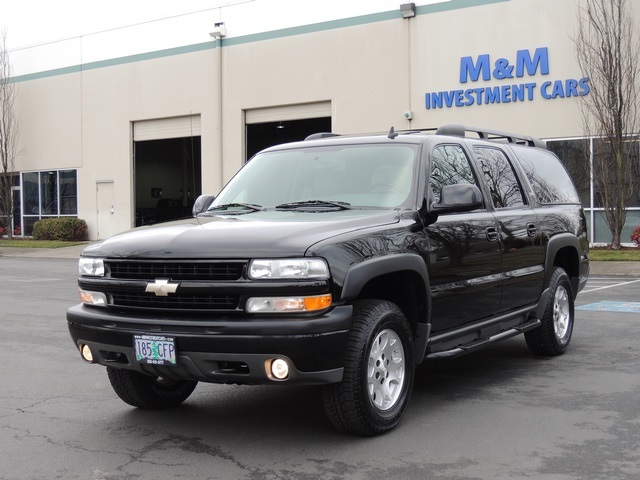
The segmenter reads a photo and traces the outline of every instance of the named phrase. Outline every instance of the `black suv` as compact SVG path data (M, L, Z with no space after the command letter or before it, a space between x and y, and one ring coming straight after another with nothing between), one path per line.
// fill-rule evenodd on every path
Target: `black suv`
M114 391L127 403L140 408L162 408L182 403L199 382L254 384L324 384L323 397L328 417L337 428L362 435L381 434L397 425L409 401L416 366L426 359L461 355L523 332L533 354L553 357L566 351L572 334L575 297L587 281L589 269L586 222L575 188L559 160L536 138L446 124L435 131L413 131L364 136L314 135L304 141L268 148L250 160L216 197L199 197L192 219L132 230L86 248L79 261L81 304L67 310L69 332L85 360L106 366Z

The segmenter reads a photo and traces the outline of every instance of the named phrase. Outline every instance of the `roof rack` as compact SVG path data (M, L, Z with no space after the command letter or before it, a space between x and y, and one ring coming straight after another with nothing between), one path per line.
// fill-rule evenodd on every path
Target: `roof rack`
M340 134L329 132L320 132L318 133L311 134L304 138L305 141L310 140L314 140L332 137L339 136L340 136Z
M535 137L505 132L497 130L483 129L460 124L455 124L451 123L440 126L435 133L438 135L446 135L462 137L466 137L468 132L475 133L481 139L500 141L541 148L546 148L546 142Z

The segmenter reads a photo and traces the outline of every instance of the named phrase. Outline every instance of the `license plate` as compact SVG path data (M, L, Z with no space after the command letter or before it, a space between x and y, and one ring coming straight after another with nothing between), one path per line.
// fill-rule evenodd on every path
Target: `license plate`
M147 335L134 335L135 352L137 361L141 363L157 365L176 365L176 355L174 338L170 337Z

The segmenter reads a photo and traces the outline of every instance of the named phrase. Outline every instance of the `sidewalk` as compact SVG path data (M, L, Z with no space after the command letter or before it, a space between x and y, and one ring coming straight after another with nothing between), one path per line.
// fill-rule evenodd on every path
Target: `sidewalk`
M89 243L86 244L52 249L50 248L31 248L9 247L0 247L0 257L45 258L58 258L77 259L82 251ZM590 264L592 275L603 275L640 276L640 262L609 261L605 262L592 261Z
M590 261L590 275L598 275L613 276L617 275L624 276L640 276L640 262L620 261Z
M91 244L86 242L86 244L76 245L68 247L54 248L33 248L11 247L0 247L0 257L11 257L34 258L62 258L77 259L84 248Z

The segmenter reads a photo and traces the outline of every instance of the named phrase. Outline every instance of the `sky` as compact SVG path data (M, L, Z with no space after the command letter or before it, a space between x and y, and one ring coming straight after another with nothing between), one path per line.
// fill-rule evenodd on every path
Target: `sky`
M156 22L183 15L209 12L213 18L222 8L252 0L228 0L224 1L208 0L111 0L107 2L97 2L90 0L0 0L0 28L6 29L9 50L35 46L45 43L62 40L148 22Z
M106 3L92 0L0 0L0 31L6 31L6 44L10 54L16 76L97 61L212 41L209 33L217 22L225 22L227 38L379 12L399 10L402 0L110 0ZM422 0L416 4L438 3L450 0Z

